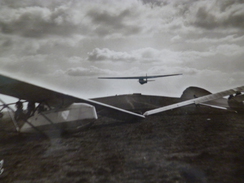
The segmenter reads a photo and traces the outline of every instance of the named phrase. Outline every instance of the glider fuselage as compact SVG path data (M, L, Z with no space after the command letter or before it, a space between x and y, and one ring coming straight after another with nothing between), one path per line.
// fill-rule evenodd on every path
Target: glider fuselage
M68 107L64 108L48 110L47 111L39 112L36 111L33 116L31 116L28 120L28 124L27 122L21 127L20 132L35 132L39 130L42 131L49 131L53 130L66 131L77 129L78 129L84 126L88 123L92 123L93 122L98 118L97 115L95 107L92 106L87 104L81 103L74 103Z
M80 125L80 123L75 123L90 119L95 120L98 116L104 116L125 121L131 121L143 119L147 116L169 110L193 104L199 104L226 109L234 109L235 110L240 109L244 109L243 104L244 96L240 93L244 91L244 86L242 86L213 94L201 88L195 87L190 87L185 90L180 98L158 96L140 95L141 94L116 96L91 99L85 99L78 96L65 94L59 91L29 83L3 75L0 75L0 93L17 98L19 100L38 104L34 111L34 116L29 115L25 125L21 130L24 131L31 127L34 129L43 128L49 126L61 126L61 129L66 128L67 124L71 124ZM12 113L15 113L13 120L14 125L16 126L16 112L7 104L0 100L3 103L1 111L4 108L11 109ZM173 75L165 75L161 76L148 76L142 80L142 83L148 81L148 78L172 76ZM48 105L48 110L44 112L45 111L37 112L43 104ZM228 96L233 95L230 100L222 97ZM119 78L121 79L139 79L134 77L130 78ZM22 112L21 107L17 112ZM15 130L19 131L18 125ZM117 78L109 78L112 79L119 79ZM80 112L84 110L87 112Z

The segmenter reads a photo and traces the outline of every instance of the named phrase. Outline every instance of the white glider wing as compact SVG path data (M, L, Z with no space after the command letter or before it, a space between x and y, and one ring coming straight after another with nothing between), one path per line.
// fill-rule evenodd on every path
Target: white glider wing
M199 103L202 105L211 107L220 109L234 111L231 109L230 108L228 104L228 99L224 98L220 98L215 100L205 102L203 103Z
M234 94L239 91L241 92L244 91L244 86L240 86L242 87L239 87L227 90L213 94L211 94L197 98L192 99L181 102L174 104L162 107L156 109L150 110L144 113L144 116L147 116L155 114L169 110L185 106L192 104L204 104L204 102L206 102L218 99L229 95Z

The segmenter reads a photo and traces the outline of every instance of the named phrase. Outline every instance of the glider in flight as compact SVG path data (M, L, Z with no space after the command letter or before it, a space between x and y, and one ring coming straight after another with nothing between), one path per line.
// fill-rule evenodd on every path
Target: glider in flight
M243 106L244 96L242 93L244 90L244 86L239 87L224 91L212 94L204 89L196 87L190 87L185 90L180 98L167 97L161 96L151 96L138 94L128 95L122 95L90 99L84 99L77 96L71 95L45 87L30 83L14 78L3 75L0 75L0 93L17 98L17 102L15 103L16 111L12 107L13 103L9 104L0 99L2 106L0 113L4 108L8 108L17 132L40 132L54 130L62 130L76 129L81 127L85 124L92 124L98 117L103 116L119 119L125 121L139 119L143 119L148 116L169 110L193 104L207 105L207 106L230 110L240 111L244 111L244 104ZM27 109L23 110L23 103L26 103ZM222 98L229 95L229 99ZM21 120L23 124L20 123Z
M138 79L138 81L141 85L145 84L150 81L155 81L153 80L147 80L150 79L163 77L167 77L181 75L183 74L170 74L168 75L160 75L146 76L148 75L144 76L137 76L121 77L98 77L98 79Z

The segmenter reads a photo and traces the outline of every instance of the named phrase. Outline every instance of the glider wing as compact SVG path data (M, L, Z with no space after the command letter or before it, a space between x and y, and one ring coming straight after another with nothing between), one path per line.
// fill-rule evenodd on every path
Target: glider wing
M17 79L2 75L0 75L0 94L8 95L9 96L14 97L28 101L35 102L39 103L44 102L48 103L51 106L57 107L60 106L67 106L73 103L87 103L93 105L97 110L98 114L103 115L114 117L117 119L120 118L130 119L131 117L140 118L140 119L145 117L144 116L139 114L135 113L119 108L99 102L87 99L84 99L76 96L70 95L64 93L40 86L22 81L21 81Z
M143 79L152 78L167 77L172 76L183 75L181 74L170 74L168 75L160 75L146 76L137 76L123 77L98 77L98 79Z
M147 116L163 112L169 110L185 106L192 104L204 104L206 102L222 98L223 97L233 94L237 93L235 92L240 92L244 91L244 86L241 86L239 87L227 90L213 94L211 94L197 98L192 99L181 102L174 104L162 107L156 109L150 110L144 113L145 116Z

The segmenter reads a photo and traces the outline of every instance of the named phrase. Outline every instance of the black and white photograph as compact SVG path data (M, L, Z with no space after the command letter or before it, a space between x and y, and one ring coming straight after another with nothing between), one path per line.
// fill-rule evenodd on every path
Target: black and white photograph
M0 182L13 183L64 183L68 182L81 183L223 183L244 182L244 25L244 0L64 0L0 0Z

